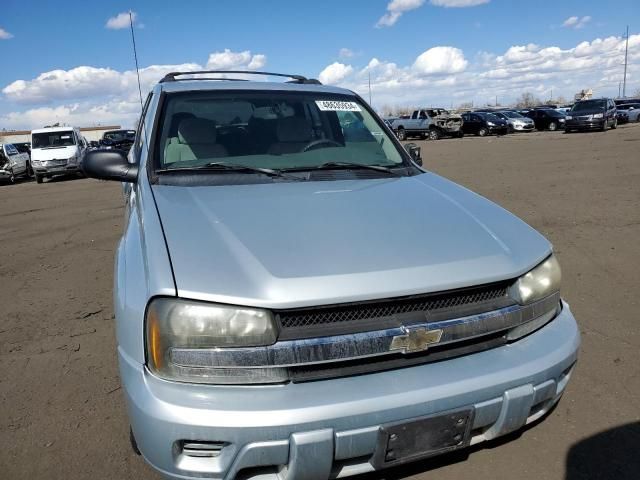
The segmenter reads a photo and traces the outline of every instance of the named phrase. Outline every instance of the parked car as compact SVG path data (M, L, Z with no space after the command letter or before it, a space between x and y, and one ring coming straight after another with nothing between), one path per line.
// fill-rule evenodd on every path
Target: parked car
M533 131L535 127L533 120L527 117L522 115L515 111L507 110L493 111L492 114L501 119L507 122L510 133L517 132L526 132Z
M507 134L509 130L509 126L507 122L492 113L484 112L471 112L462 114L463 122L463 128L464 134L473 134L481 136L485 136L489 134L494 134L503 135Z
M17 176L29 177L28 164L28 154L19 152L13 144L0 144L0 180L7 181L11 183L14 183Z
M37 183L42 183L44 178L49 178L57 175L74 174L80 174L79 164L85 151L85 143L78 129L73 127L49 127L31 131L31 163Z
M391 122L392 129L394 130L401 141L405 140L411 136L419 136L428 138L431 140L436 140L444 136L451 136L460 137L463 135L462 126L462 118L457 114L451 113L442 108L416 109L412 114L410 119L396 119Z
M154 87L146 103L130 156L119 150L93 150L85 156L85 171L92 177L127 183L125 231L116 253L114 305L121 383L128 408L133 446L168 479L235 478L239 472L273 478L314 479L340 478L439 454L505 435L540 419L559 401L576 363L580 334L571 311L560 295L561 272L548 240L504 209L450 181L420 168L417 148L405 149L358 94L294 75L290 82L181 80L185 74L171 73Z
M30 142L16 142L18 143L13 143L14 147L21 153L25 153L28 155L27 168L28 174L30 177L33 176L33 171L31 165L31 146Z
M627 120L630 122L640 122L640 101L639 103L635 103L621 104L616 106L618 113L624 112L627 116Z
M609 128L615 129L617 126L617 117L616 119L617 110L614 101L608 98L603 98L599 99L593 99L576 102L568 114L565 128L567 132L598 129L603 131Z
M537 130L549 130L553 131L565 128L565 115L555 110L548 108L541 108L537 109L528 110L524 115L533 120Z
M104 133L100 142L101 146L108 149L113 148L121 149L128 153L135 137L135 130L112 130Z

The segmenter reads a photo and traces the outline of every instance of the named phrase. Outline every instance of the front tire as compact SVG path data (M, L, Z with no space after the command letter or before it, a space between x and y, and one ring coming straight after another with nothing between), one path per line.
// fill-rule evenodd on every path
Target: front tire
M617 118L616 118L611 126L611 129L616 129L618 125L618 121Z
M481 137L482 137L486 136L488 132L486 128L482 128L478 131L477 135Z
M438 140L440 137L440 132L436 129L430 129L428 133L428 136L429 140Z
M548 129L551 131L556 131L558 127L557 123L555 122L550 122Z
M397 132L398 139L401 141L405 141L407 137L406 136L406 132L404 128L399 128Z
M464 132L461 130L460 129L457 133L457 138L463 138L464 136Z
M41 175L37 175L36 173L35 177L37 185L38 184L42 184L43 182L43 177Z

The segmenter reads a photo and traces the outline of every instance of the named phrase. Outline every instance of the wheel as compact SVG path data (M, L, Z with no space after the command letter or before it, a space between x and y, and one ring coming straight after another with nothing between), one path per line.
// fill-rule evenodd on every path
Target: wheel
M618 124L618 122L617 118L616 118L611 126L611 129L616 129Z
M41 175L37 175L36 173L35 178L37 183L39 184L43 183L43 177Z
M509 134L513 134L515 131L515 129L513 125L509 124L508 128L508 132Z
M548 129L551 131L556 131L558 127L557 123L555 122L550 122Z
M458 139L459 138L463 138L464 136L464 132L461 130L459 130L456 135Z
M9 179L9 183L11 184L15 184L15 176L12 171L10 176Z
M429 130L428 135L429 140L438 140L440 137L440 133L438 130L434 128Z
M486 128L482 128L478 131L477 135L481 136L482 137L486 136L488 132Z
M407 137L406 138L406 133L404 127L403 129L402 127L398 129L397 134L399 140L401 141L405 141Z

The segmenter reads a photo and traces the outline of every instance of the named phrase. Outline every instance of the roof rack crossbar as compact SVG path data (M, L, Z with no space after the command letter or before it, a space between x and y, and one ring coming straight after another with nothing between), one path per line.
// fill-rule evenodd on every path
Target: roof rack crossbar
M300 83L305 83L309 81L307 78L301 75L276 73L271 72L255 71L229 70L202 70L198 71L169 72L160 81L160 83L179 81L176 77L180 76L202 74L233 74L275 76L293 79L293 81ZM220 78L214 80L232 80L230 79ZM191 78L187 80L193 79ZM181 79L184 80L188 79Z

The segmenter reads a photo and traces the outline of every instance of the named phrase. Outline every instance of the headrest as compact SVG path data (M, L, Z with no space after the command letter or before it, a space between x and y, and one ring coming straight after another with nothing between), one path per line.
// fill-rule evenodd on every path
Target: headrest
M312 136L311 127L311 123L306 118L294 117L286 117L278 120L276 133L279 142L290 143L297 142L301 143L310 141Z
M178 134L179 142L183 144L216 144L216 125L214 121L198 118L191 118L182 120L178 128Z

